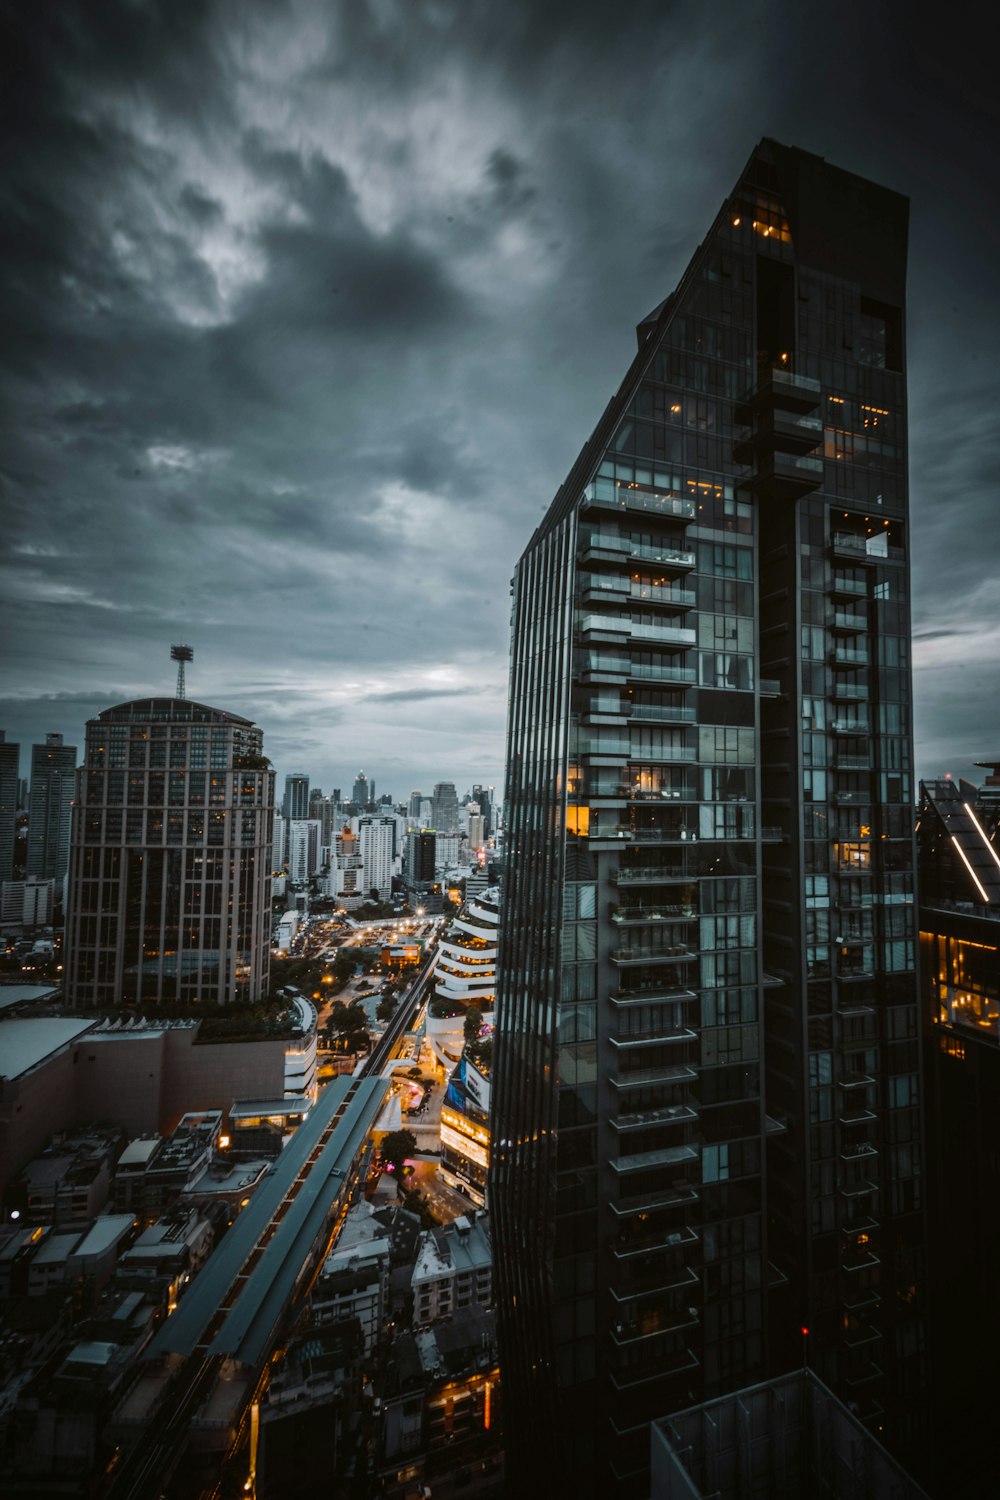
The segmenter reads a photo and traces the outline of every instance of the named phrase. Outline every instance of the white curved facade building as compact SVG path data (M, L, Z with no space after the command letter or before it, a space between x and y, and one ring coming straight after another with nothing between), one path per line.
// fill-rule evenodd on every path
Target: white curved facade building
M497 941L499 910L493 895L481 895L467 902L440 941L435 966L435 989L427 1014L426 1035L440 1064L449 1069L459 1060L464 1044L465 1013L473 1004L481 1009L484 1021L492 1025L495 996Z

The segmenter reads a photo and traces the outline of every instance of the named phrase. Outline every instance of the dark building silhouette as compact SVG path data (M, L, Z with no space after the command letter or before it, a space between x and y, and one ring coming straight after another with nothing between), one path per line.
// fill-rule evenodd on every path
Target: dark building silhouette
M61 881L66 873L69 850L71 815L78 747L64 744L62 733L48 733L44 745L32 745L27 856L27 876Z
M1000 763L986 763L991 773L982 788L951 779L922 782L918 826L921 968L924 1004L927 1167L930 1238L931 1325L935 1424L941 1434L962 1430L962 1443L941 1442L937 1456L941 1493L987 1493L995 1471L994 1415L1000 1330L1000 1292L996 1269L1000 1259L1000 829Z
M648 1495L649 1421L801 1364L804 1327L811 1365L873 1433L908 1460L923 1423L925 1266L920 1125L920 1047L915 959L903 336L907 200L800 151L762 141L675 291L639 325L637 356L517 565L514 586L505 824L507 836L492 1137L499 1322L514 1490Z
M289 773L285 779L285 788L281 814L288 820L306 820L309 816L310 789L309 776L303 773Z
M13 877L14 848L18 807L20 745L6 740L5 732L0 729L0 881L10 881Z
M74 816L67 927L66 993L69 1004L84 1008L253 1001L267 991L270 955L270 880L274 814L274 774L262 753L262 732L247 719L185 699L153 699L118 704L87 723L85 763L79 774Z

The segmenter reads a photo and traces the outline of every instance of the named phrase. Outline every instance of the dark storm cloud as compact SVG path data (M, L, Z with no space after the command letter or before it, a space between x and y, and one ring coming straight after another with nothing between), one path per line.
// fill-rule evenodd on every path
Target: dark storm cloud
M770 132L911 195L911 431L919 769L928 773L990 741L997 680L995 327L988 195L997 135L988 78L938 34L925 57L907 41L908 7L849 4L829 19L768 0L710 7L701 4L375 0L359 4L63 0L59 6L6 7L2 33L8 137L16 145L0 198L4 229L4 557L9 696L0 705L9 735L28 741L55 727L79 743L84 718L116 699L170 688L169 640L189 638L197 649L189 684L197 696L255 716L281 769L303 764L325 785L360 763L408 781L501 775L510 569L632 355L633 325L673 287L758 136Z

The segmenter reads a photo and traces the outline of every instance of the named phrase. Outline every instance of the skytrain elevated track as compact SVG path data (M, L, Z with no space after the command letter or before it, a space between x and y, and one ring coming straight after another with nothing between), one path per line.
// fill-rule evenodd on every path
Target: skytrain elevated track
M140 1500L167 1493L171 1476L188 1446L202 1449L218 1465L238 1441L251 1402L261 1394L270 1358L327 1254L357 1187L369 1135L391 1087L391 1060L424 1003L434 967L430 958L401 1000L384 1033L353 1076L336 1078L324 1089L315 1108L292 1137L265 1180L152 1341L138 1377L114 1414L110 1430L119 1447L109 1467L103 1491L108 1500Z

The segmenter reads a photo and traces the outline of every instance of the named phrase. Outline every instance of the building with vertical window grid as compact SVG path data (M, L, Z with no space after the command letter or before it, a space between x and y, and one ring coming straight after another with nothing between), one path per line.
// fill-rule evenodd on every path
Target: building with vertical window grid
M514 579L505 812L508 852L501 927L491 1169L504 1392L514 1484L621 1495L648 1495L649 1421L798 1366L807 1361L884 1443L909 1460L920 1431L926 1371L918 1001L915 981L904 323L907 200L813 156L763 140L674 292L638 326L638 355L519 561Z
M270 883L274 814L274 774L262 753L262 732L248 720L188 699L144 699L110 708L87 724L85 763L78 775L71 855L67 944L67 1000L78 1008L151 1008L161 1005L224 1004L257 1000L267 990L269 977Z

